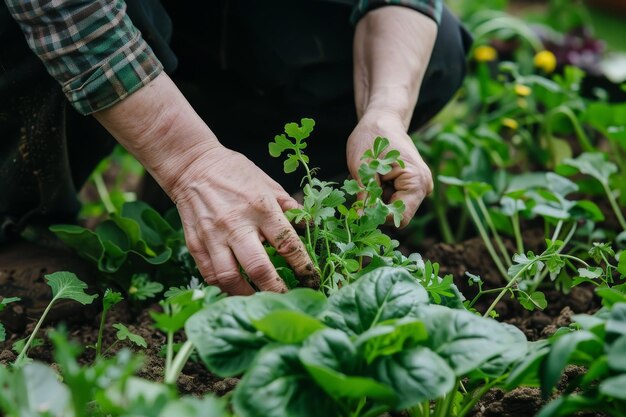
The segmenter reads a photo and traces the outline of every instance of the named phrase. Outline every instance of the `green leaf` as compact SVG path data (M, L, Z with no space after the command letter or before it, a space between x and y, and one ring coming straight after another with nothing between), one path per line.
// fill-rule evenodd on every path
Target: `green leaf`
M103 310L104 312L108 311L111 307L117 304L123 300L123 298L120 292L116 292L111 290L107 288L105 291L103 298Z
M401 200L396 200L391 204L387 204L387 208L389 212L393 217L394 224L396 227L400 227L401 222L403 218L403 215L406 209L404 202Z
M239 383L233 397L233 404L236 415L240 417L313 417L341 415L339 404L324 392L312 378L299 360L297 347L289 345L283 346L270 345L261 351Z
M253 297L239 297L235 296L223 299L200 311L188 319L185 325L185 331L188 338L197 350L200 357L211 372L223 377L229 377L237 375L247 370L261 348L270 341L254 328L246 311L248 305Z
M612 377L606 379L600 383L599 388L600 393L606 396L612 397L623 401L626 400L626 389L623 388L626 387L626 374L616 376Z
M275 135L274 142L269 142L269 152L272 157L280 157L283 151L290 149L295 149L294 144L283 135Z
M346 193L350 195L354 195L362 191L362 188L356 180L352 179L353 180L345 180L342 188Z
M621 335L626 335L626 303L618 303L612 306L609 318L606 324L606 331L610 333Z
M149 298L154 298L158 294L163 291L164 287L161 283L150 280L148 275L144 273L139 273L133 275L131 279L131 284L128 291L130 298L138 300L145 300Z
M147 349L147 343L143 337L130 331L124 324L120 323L115 323L112 327L118 330L116 336L118 340L123 341L127 339L136 345Z
M4 342L6 339L6 331L4 326L1 322L0 325L0 342Z
M434 400L450 392L454 386L456 378L454 372L442 358L428 348L422 347L416 347L390 356L382 356L373 366L374 378L391 388L395 393L398 399L395 405L396 410L406 409L428 400Z
M626 335L624 335L615 340L608 350L608 366L617 371L626 372Z
M417 343L426 340L428 336L425 325L419 320L407 317L397 320L392 320L378 325L371 328L357 337L356 341L356 345L367 362L371 363L380 356L385 356L392 355L407 348L415 347Z
M567 158L563 160L563 164L577 168L582 173L591 176L606 185L608 185L610 176L618 171L617 166L612 162L606 160L606 154L602 153L584 153L575 159Z
M622 251L620 254L617 267L618 272L623 276L626 276L626 251Z
M328 306L322 317L326 324L331 327L343 330L352 335L360 334L377 324L388 320L402 318L416 309L418 305L428 303L428 295L425 289L404 269L388 267L380 267L366 274L353 284L343 287L328 299Z
M158 417L225 417L231 415L227 413L227 404L224 399L215 397L211 395L208 395L201 399L190 397L184 397L178 400L168 402L161 412L158 415Z
M296 123L289 123L285 125L284 129L286 134L295 139L299 141L309 137L310 133L314 130L315 122L313 119L307 118L302 118L300 122L300 126Z
M480 317L464 310L457 310L435 305L421 306L417 316L425 323L429 337L425 344L443 358L459 377L477 369L491 359L497 358L510 350L517 355L523 355L526 351L512 351L513 347L520 345L525 348L524 338L520 331L490 319ZM506 357L512 362L520 358L512 357Z
M268 337L278 342L289 344L294 344L301 343L312 334L326 327L324 324L317 319L308 315L297 311L283 310L277 310L269 313L259 320L253 321L254 327L263 333Z
M91 304L98 296L97 294L91 295L85 293L84 290L88 288L87 284L77 278L75 274L65 271L61 271L50 274L44 276L48 284L52 289L53 299L51 303L58 299L70 299L78 302L84 305Z
M21 298L17 297L4 297L0 302L0 312L4 310L8 304L15 302L21 301Z
M544 310L547 306L547 301L544 293L537 291L529 294L520 290L518 300L522 306L526 309L530 311L534 311L535 309Z
M297 156L292 154L292 155L287 156L289 157L284 161L283 166L284 164L284 172L287 173L291 173L295 171L298 167L300 163L298 158Z
M569 362L571 355L583 344L589 344L593 343L597 347L601 347L605 344L594 334L585 330L581 330L566 334L557 339L552 346L547 358L542 366L541 373L541 387L545 399L550 395L553 388L558 382L565 367Z
M366 397L387 402L395 398L393 391L383 385L368 377L350 375L355 373L357 369L357 355L356 350L349 337L343 332L332 329L326 329L316 333L307 340L299 352L299 358L311 376L328 395L336 399L350 398L359 400Z

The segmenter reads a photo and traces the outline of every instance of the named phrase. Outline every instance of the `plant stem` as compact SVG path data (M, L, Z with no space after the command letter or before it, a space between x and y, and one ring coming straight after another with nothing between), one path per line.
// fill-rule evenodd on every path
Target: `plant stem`
M445 202L441 198L441 187L438 181L435 181L434 184L433 196L432 200L435 206L435 214L437 218L442 236L445 243L454 243L454 237L451 230L450 224L446 215L445 210ZM434 171L433 174L433 178L438 178L438 172Z
M527 264L522 267L501 291L496 298L492 303L482 317L488 317L491 312L496 306L497 304L502 298L507 291L514 286L526 270L537 261L542 257L538 257L536 260Z
M166 356L165 369L165 376L169 375L171 369L173 357L173 332L168 331L167 334Z
M458 391L459 383L458 379L455 384L453 389L443 398L441 402L438 402L435 417L448 417L450 414L450 409L456 393Z
M103 178L100 173L95 173L92 177L94 183L97 191L106 209L109 214L116 212L116 209L111 199L107 188Z
M476 404L489 390L503 379L503 377L500 377L488 383L481 387L477 394L472 396L469 401L465 404L457 415L457 417L465 417L465 415L471 411Z
M615 214L620 225L625 232L626 230L626 221L616 200L607 182L602 182L602 185L607 196L610 204Z
M184 366L193 352L194 347L191 341L187 340L182 346L176 355L168 372L166 369L166 373L164 381L167 384L175 384Z
M50 310L57 299L55 296L50 302L44 311L41 317L37 323L33 331L27 341L22 350L13 364L20 366L26 356L28 350L45 319Z
M519 254L523 254L524 253L524 249L523 240L521 234L519 217L519 213L516 211L513 215L512 222L513 230L516 242L516 244L517 250Z
M100 324L96 346L96 359L100 358L101 354L102 341L105 322L107 310L103 309L101 317Z
M508 281L509 279L506 270L503 265L497 254L485 229L479 217L467 192L465 192L465 200L469 213L477 228L485 244L486 248L504 279Z
M563 220L559 220L556 226L551 239L553 241L551 242L556 242L557 239L561 231L562 227L564 223Z
M563 241L563 245L556 250L556 254L560 254L562 252L573 236L577 228L576 223L573 223L568 233ZM548 267L541 272L539 278L534 280L530 292L534 292L545 278L549 272Z
M505 263L509 266L511 266L510 256L494 225L493 220L490 215L487 208L483 202L482 198L477 198L476 200L485 220L491 231L493 235L497 245L504 259Z

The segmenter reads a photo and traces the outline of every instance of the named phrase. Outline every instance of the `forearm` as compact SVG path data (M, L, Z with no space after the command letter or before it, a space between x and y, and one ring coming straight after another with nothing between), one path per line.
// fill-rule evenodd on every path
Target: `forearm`
M110 108L94 113L94 117L130 152L142 163L171 197L186 167L190 166L196 159L207 156L214 149L221 146L214 134L200 118L167 75L162 73L148 85Z
M354 81L356 110L359 119L366 113L388 114L399 117L407 130L408 128L419 93L420 88L430 57L437 33L437 25L432 19L416 11L404 7L388 6L371 11L360 20L356 28L354 44Z

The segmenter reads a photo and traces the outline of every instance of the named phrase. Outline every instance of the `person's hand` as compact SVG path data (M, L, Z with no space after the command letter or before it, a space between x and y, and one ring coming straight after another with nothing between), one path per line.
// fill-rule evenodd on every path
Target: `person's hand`
M262 242L266 240L285 258L305 285L310 285L319 279L305 248L299 237L282 212L299 205L273 180L243 155L220 146L199 156L181 172L181 176L169 191L176 204L182 220L187 245L207 283L217 286L229 294L250 294L255 291L239 272L239 264L259 290L284 292L288 289L269 259Z
M372 148L374 140L377 136L385 137L391 142L388 150L395 149L400 152L400 157L405 163L404 169L397 165L387 174L379 178L386 195L390 195L388 203L399 199L404 201L406 207L400 227L406 226L416 212L423 199L433 190L433 184L431 172L421 157L410 137L406 132L404 124L400 118L392 113L380 112L367 112L360 120L358 124L349 137L347 144L347 163L350 173L354 178L358 178L358 169L363 162L361 158L365 151Z
M297 203L274 181L245 157L222 146L164 72L149 84L115 105L93 114L108 131L140 161L177 205L184 228L186 243L205 280L230 294L251 294L254 288L241 276L239 264L258 289L283 292L287 289L268 257L262 243L265 239L287 260L302 283L308 286L319 285L319 277L298 235L283 214L284 210L297 207Z

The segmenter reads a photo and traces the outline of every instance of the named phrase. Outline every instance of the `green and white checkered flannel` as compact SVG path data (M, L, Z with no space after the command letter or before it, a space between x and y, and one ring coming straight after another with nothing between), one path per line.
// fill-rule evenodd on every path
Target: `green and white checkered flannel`
M126 6L124 0L5 0L10 13L19 24L30 47L44 63L48 71L61 85L70 103L82 114L88 114L110 107L153 80L164 68L126 14ZM352 22L357 22L367 11L386 5L399 5L409 7L424 13L438 22L441 16L442 0L351 0L354 7Z

